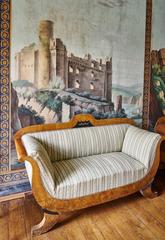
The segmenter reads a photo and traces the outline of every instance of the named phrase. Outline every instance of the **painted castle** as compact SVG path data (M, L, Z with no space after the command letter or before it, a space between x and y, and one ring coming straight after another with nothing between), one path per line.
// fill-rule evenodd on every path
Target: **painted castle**
M51 81L56 81L57 77L62 80L66 88L75 88L78 92L85 91L91 92L92 95L99 96L104 98L108 101L111 101L112 96L112 60L111 58L107 61L104 64L101 58L99 61L92 59L91 54L87 54L84 58L77 57L72 54L71 53L69 57L66 47L60 38L54 38L54 22L47 20L42 20L39 25L39 45L33 44L23 48L20 52L16 53L15 58L15 80L27 80L33 83L36 88L41 89L47 89Z
M164 99L165 93L163 86L165 83L165 48L161 48L163 49L156 50L152 50L151 55L151 63L152 67L157 66L159 66L159 73L154 73L156 72L152 71L152 76L150 95L150 125L151 129L153 129L158 118L159 118L163 115L163 111L165 111ZM164 84L159 85L161 86L156 86L153 80L155 76L158 80L162 80L162 81ZM161 91L162 97L159 96L159 95ZM155 110L156 108L156 112Z

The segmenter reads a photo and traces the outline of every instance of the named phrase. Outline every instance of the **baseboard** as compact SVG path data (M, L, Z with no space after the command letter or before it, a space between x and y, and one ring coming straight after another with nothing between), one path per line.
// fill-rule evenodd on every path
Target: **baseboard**
M7 201L8 201L21 198L28 198L25 196L29 196L29 198L32 197L32 191L30 191L28 192L18 193L5 196L1 197L0 198L0 203Z

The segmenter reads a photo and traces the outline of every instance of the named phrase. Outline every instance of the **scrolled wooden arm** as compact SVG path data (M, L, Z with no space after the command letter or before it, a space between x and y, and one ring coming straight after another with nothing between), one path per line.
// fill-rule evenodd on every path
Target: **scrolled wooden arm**
M156 125L161 123L165 123L165 116L160 117L157 121L156 124Z
M32 168L32 191L36 199L36 200L43 209L47 209L52 210L49 207L49 206L48 202L51 201L51 197L52 198L46 190L43 184L41 177L40 170L36 161L30 156L25 156L27 157L22 158L22 161L26 161L30 163ZM54 212L54 209L53 210Z
M165 135L165 115L164 117L160 117L157 121L154 128L154 131L163 135Z

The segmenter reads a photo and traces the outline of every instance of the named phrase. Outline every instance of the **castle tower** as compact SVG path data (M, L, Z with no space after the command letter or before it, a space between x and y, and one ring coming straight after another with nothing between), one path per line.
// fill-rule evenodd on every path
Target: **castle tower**
M67 54L66 46L63 43L61 39L57 38L56 41L56 58L57 56L56 61L56 75L61 78L61 79L64 83L66 88L68 87L67 72L68 67Z
M51 39L50 42L50 47L51 61L51 66L50 70L51 68L50 75L50 79L51 81L55 81L56 77L56 41L55 39Z
M50 69L51 63L50 44L50 40L53 39L53 22L48 20L44 20L40 22L39 29L39 60L38 79L38 88L47 88L50 80Z
M112 57L110 60L106 62L106 71L105 86L105 96L108 102L109 100L111 103L112 99Z
M161 67L165 67L165 48L163 48L159 50L159 55L160 63Z

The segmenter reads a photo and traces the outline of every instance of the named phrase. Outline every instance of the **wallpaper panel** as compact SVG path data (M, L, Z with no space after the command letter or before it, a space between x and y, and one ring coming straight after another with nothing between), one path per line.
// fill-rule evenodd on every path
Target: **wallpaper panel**
M27 0L12 0L12 9L11 82L12 82L11 93L11 124L12 136L19 129L28 125L55 122L68 121L74 114L83 113L87 113L91 114L98 119L104 118L125 117L130 117L135 119L140 126L142 119L144 65L145 27L146 2L142 0L95 0L91 1L87 0L65 0L61 1L57 0ZM11 139L11 155L12 169L21 167L17 162L13 139Z
M164 29L165 23L165 12L164 1L162 0L154 0L153 3L153 14L152 41L151 62L152 66L151 85L151 91L150 112L150 129L153 129L158 118L162 116L165 116L165 33Z

